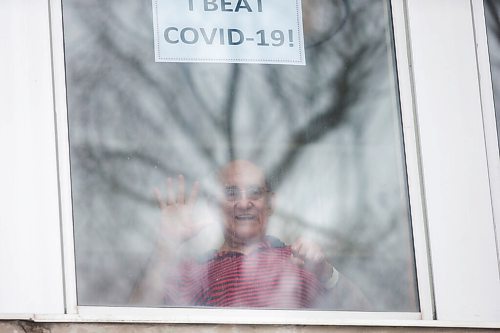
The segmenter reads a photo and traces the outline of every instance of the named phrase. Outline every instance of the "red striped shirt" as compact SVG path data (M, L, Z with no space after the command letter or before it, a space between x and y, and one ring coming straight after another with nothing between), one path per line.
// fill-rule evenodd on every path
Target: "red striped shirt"
M265 241L254 253L246 255L236 252L225 252L217 253L205 262L186 261L179 270L175 284L167 287L167 297L177 305L192 306L242 307L287 308L303 308L314 307L315 303L326 290L314 274L296 265L290 260L292 253L289 246L272 247L269 241Z

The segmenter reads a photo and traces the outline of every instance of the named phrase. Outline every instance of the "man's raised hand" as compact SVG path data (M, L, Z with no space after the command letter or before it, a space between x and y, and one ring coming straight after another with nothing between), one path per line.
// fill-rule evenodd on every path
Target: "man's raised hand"
M160 238L162 242L167 242L177 244L187 241L197 235L206 224L205 223L194 220L194 208L197 198L200 186L197 180L193 185L190 194L186 198L185 187L185 181L183 175L179 175L177 181L177 194L175 190L174 181L171 177L167 178L166 185L166 197L163 197L159 188L154 189L155 196L161 210L162 218L160 230Z
M302 238L300 238L291 245L292 255L292 261L297 265L305 268L315 274L320 281L324 282L330 279L334 271L334 267L326 259L326 257L322 249L315 243L309 240Z

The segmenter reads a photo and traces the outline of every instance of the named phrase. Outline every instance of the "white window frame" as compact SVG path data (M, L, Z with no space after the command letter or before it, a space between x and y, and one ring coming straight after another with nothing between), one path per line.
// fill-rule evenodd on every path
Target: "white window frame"
M13 210L7 211L5 220L22 222L23 229L17 230L0 220L0 227L8 231L7 235L23 236L38 223L42 223L41 238L26 244L13 242L7 243L7 251L21 252L23 263L11 265L21 273L33 274L32 266L40 259L45 283L30 284L34 277L21 283L31 286L23 290L15 289L0 301L0 318L22 319L29 318L40 321L111 321L189 323L343 325L500 327L500 291L498 241L495 237L495 221L499 221L500 162L496 132L491 120L494 115L486 40L482 0L392 0L392 10L404 138L421 313L217 309L88 307L77 305L72 213L61 0L24 0L6 0L3 5L20 17L28 16L30 29L17 31L17 37L38 41L35 45L26 42L19 48L25 57L1 59L0 64L13 64L26 69L25 77L7 80L0 78L0 88L21 101L28 86L35 99L20 107L10 100L0 100L0 109L25 111L12 127L0 133L2 143L22 131L24 124L37 114L38 130L34 135L40 141L23 139L15 141L27 156L20 157L9 151L19 164L36 165L47 178L27 195L27 200L38 201L42 216L23 215ZM42 163L30 154L41 149L51 158ZM0 189L2 199L13 192L25 194L17 188ZM30 294L41 300L36 307L22 298ZM0 285L7 289L14 283L0 276ZM451 43L445 43L452 32L461 37ZM7 37L7 45L18 46L16 37ZM466 141L460 136L464 127L470 132ZM26 64L35 66L35 72L29 71ZM7 115L1 112L0 121L7 119ZM450 82L450 75L462 83ZM461 119L454 119L454 112L460 113ZM22 173L11 168L6 173ZM473 198L462 189L472 190ZM18 305L12 305L15 299L22 299ZM7 260L0 254L0 265ZM429 37L430 30L439 37ZM0 233L0 241L8 239ZM464 235L469 242L464 246ZM443 181L443 168L447 179Z
M497 246L498 263L500 267L500 165L500 154L499 139L500 135L496 120L496 111L495 109L490 59L488 47L488 39L485 14L484 1L477 1L472 1L472 7L475 32L476 44L477 64L478 68L483 120L485 141L487 155L488 171L490 182L493 214L496 224L494 224Z
M498 256L496 248L492 190L497 185L490 182L493 170L489 170L489 160L499 159L486 149L494 138L484 131L486 110L481 102L481 88L479 78L487 73L480 73L478 63L484 59L477 58L476 47L480 41L476 36L476 27L485 24L484 20L474 20L473 7L478 9L481 0L407 0L408 25L410 32L414 96L418 124L422 173L425 191L426 214L429 231L429 245L432 261L432 275L437 320L499 320L500 308L500 286Z
M61 1L51 1L54 60L54 74L56 101L58 128L64 127L59 133L58 142L61 154L59 161L61 194L62 223L65 242L64 251L66 291L66 305L69 313L85 317L98 317L111 314L119 318L125 318L139 320L146 318L168 322L213 323L229 323L252 324L264 323L271 324L308 324L312 325L327 324L332 324L339 319L432 319L432 305L427 256L425 224L422 208L417 152L417 148L413 125L406 126L404 131L405 141L410 143L406 153L410 157L408 171L410 197L413 223L415 252L419 284L419 297L422 309L420 313L388 312L322 311L274 310L257 310L253 309L243 310L227 309L173 308L107 307L78 306L75 285L75 272L71 201L66 199L70 199L71 187L69 169L69 148L67 128L67 114L65 89L64 54L62 39L62 18ZM415 124L411 100L405 100L406 104L403 112L406 116L405 123ZM406 40L403 29L394 29L401 33L397 42L404 43ZM402 17L404 8L396 5L394 10L399 12L393 16ZM409 82L409 75L398 79ZM409 89L404 99L411 98ZM406 51L405 44L399 47ZM398 23L404 28L404 21ZM406 58L403 53L402 58Z

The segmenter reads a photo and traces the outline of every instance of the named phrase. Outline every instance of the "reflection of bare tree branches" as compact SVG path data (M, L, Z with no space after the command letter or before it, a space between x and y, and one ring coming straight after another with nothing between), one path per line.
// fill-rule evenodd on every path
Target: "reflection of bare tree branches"
M277 164L274 170L269 177L279 184L279 175L287 172L295 163L305 146L319 140L342 122L350 106L358 100L361 86L359 83L353 83L351 77L353 70L361 59L366 55L367 48L361 48L355 56L346 60L340 72L332 79L330 87L333 95L338 97L333 104L332 102L329 107L321 113L317 114L311 119L301 128L293 134L286 152Z
M117 69L124 69L123 78L134 83L139 90L130 90L130 83L122 83L119 76L108 76L85 87L86 93L83 98L97 94L104 100L114 99L115 117L123 118L122 132L138 126L136 130L157 137L164 137L165 143L143 149L142 153L137 153L144 144L132 133L128 139L130 143L120 146L121 152L107 143L109 136L105 131L97 130L99 140L90 140L88 149L96 149L92 158L98 158L103 170L115 168L118 163L130 163L124 157L133 157L133 163L140 164L146 169L160 166L166 173L179 172L178 167L166 167L173 164L171 158L181 158L192 154L214 171L223 161L211 142L211 138L222 138L227 146L226 160L240 157L239 148L254 140L253 154L258 161L266 149L268 141L274 139L277 126L282 127L288 136L282 139L285 149L273 158L270 177L277 187L311 144L319 142L343 123L351 110L368 96L367 91L378 68L381 57L377 58L378 50L384 50L384 29L368 29L374 2L362 2L354 7L347 1L332 1L332 9L345 8L344 15L337 17L334 23L328 22L326 27L315 27L319 31L307 70L303 73L278 66L255 67L256 70L243 71L240 65L229 65L218 71L199 73L200 67L185 65L159 67L141 60L140 56L129 51L129 46L113 34L114 29L119 29L124 36L133 36L140 38L141 33L133 32L114 11L114 5L107 4L107 11L93 11L82 22L88 30L93 32L97 48L104 51L101 61L108 66L111 61ZM278 122L270 121L271 117L254 106L255 114L247 114L246 122L251 123L253 118L268 117L267 121L260 121L253 129L253 137L243 140L235 132L238 121L235 117L241 103L252 106L255 102L249 93L241 91L244 83L255 86L255 96L266 93L261 97L277 101L273 111ZM123 194L143 202L147 201L142 192L143 188L115 185L129 180L109 171L107 178L115 184L114 189L123 189ZM144 108L144 92L160 105L161 112L152 113ZM184 164L187 169L182 171L186 174L196 176L198 164ZM222 95L213 87L215 82L221 82L225 77L226 83ZM324 1L311 1L304 6L315 6L324 10ZM105 128L110 125L97 120L90 125ZM135 123L124 119L125 115L132 115ZM81 10L91 11L93 7L79 6ZM342 28L332 30L332 24ZM182 140L181 146L174 143Z
M115 170L120 163L141 165L145 170L154 168L168 174L181 172L172 163L172 158L181 158L191 154L214 170L223 162L210 141L210 137L223 139L227 148L225 160L231 160L240 156L239 149L254 140L253 154L258 161L266 149L268 141L274 139L277 126L281 127L288 136L283 139L285 149L273 158L270 178L277 187L311 144L319 142L343 123L350 112L368 96L367 91L378 68L384 46L384 29L367 28L374 2L365 2L353 7L346 1L333 1L333 8L345 7L345 15L338 17L336 23L342 30L336 29L333 34L329 23L316 38L316 46L309 60L308 70L303 73L278 66L255 67L255 70L243 71L240 65L228 65L220 71L199 73L201 67L185 65L159 67L143 61L138 55L130 52L129 46L111 33L113 27L119 27L123 35L141 37L138 33L128 32L129 26L123 23L110 4L107 11L92 12L83 22L89 31L95 31L95 41L104 52L102 63L106 64L112 61L115 67L127 70L123 77L128 80L134 80L134 86L141 89L131 93L130 84L119 83L120 77L109 76L86 87L85 98L95 94L108 101L111 96L118 109L114 114L120 118L133 114L134 123L124 119L123 131L129 131L131 126L153 137L164 137L165 143L143 149L144 144L134 135L129 136L130 143L114 148L107 143L109 135L97 129L98 139L87 142L87 150L96 150L86 157L98 159L103 178L113 184L112 188L139 202L148 203L149 199L142 188ZM239 120L235 117L240 104L252 105L256 102L248 91L242 92L244 82L255 87L255 96L272 99L278 104L272 110L276 115L277 123L258 107L253 107L255 114L246 114L246 122L251 123L253 118L268 117L267 121L259 121L253 130L253 138L241 140L240 135L234 136ZM162 111L153 113L144 109L144 98L140 95L145 92L159 104ZM187 168L183 173L196 177L198 164L184 164ZM213 84L225 79L226 85L215 84L223 89L224 95L217 91ZM97 120L90 125L104 128L110 125ZM142 176L133 174L139 184ZM181 146L174 143L182 140ZM316 6L322 7L321 0Z
M359 230L359 226L363 225L363 223L352 223L350 228L345 232L341 233L329 227L322 227L301 218L293 214L279 210L273 213L278 217L286 221L292 222L306 229L324 242L329 244L328 248L336 255L346 256L355 254L358 255L367 255L375 250L386 235L390 235L394 230L398 228L400 224L400 220L398 212L393 212L387 223L380 225L374 234L366 235L366 233L373 233L373 229ZM354 239L352 235L358 235ZM363 215L363 220L367 217ZM364 241L360 242L361 238Z
M273 176L291 169L307 145L320 140L343 121L348 110L354 106L359 100L366 82L370 76L354 75L364 66L372 70L374 65L365 66L374 45L380 47L380 40L373 35L360 37L358 30L363 28L358 25L359 15L366 19L367 5L355 9L350 17L354 21L347 26L345 16L339 21L349 42L354 38L362 42L355 44L360 48L350 53L339 54L346 51L337 48L327 47L326 42L331 40L331 36L320 43L325 54L333 52L338 54L337 61L341 59L339 71L333 72L331 77L323 84L316 82L287 81L275 67L271 66L264 72L270 80L265 82L276 94L275 98L282 104L282 119L287 119L290 135L286 150L275 164ZM181 101L176 86L179 82L164 81L134 55L124 49L125 45L111 35L108 27L116 25L125 31L130 28L121 22L118 15L109 15L103 11L90 16L85 22L90 29L98 32L97 42L109 53L109 57L122 64L121 67L134 74L135 79L162 103L165 113L159 113L165 117L165 122L181 130L186 137L185 142L190 144L214 170L219 163L212 148L204 136L209 127L214 132L224 133L228 147L228 158L233 159L237 156L234 135L234 117L239 87L238 83L241 72L238 65L233 65L229 74L225 101L220 107L221 112L219 117L214 117L212 111L215 105L209 103L193 78L193 72L181 64L178 78L185 82L191 93L191 100ZM319 110L305 123L297 122L296 114L303 111L295 105L295 91L301 91L313 101L322 94L334 96L324 110ZM143 112L138 104L134 117L158 134L164 131L168 128ZM275 130L275 124L262 122L264 126L255 133L265 139ZM323 70L324 64L320 61L310 64L311 69ZM116 101L123 104L125 100L132 105L129 95L125 93ZM203 123L203 130L195 129L198 123ZM261 145L256 148L256 155L265 147ZM350 5L343 2L343 6L351 11ZM112 81L105 88L112 91ZM121 90L120 86L115 86L117 93ZM190 105L189 113L184 105ZM320 53L317 49L315 55ZM106 85L105 81L100 86Z
M366 0L303 0L305 37L308 41L307 66L246 65L226 64L157 64L153 62L150 2L114 0L85 2L65 0L67 13L80 18L73 40L67 38L68 97L71 133L72 172L80 181L81 190L75 194L75 203L83 197L98 201L119 196L129 203L135 203L127 220L140 220L153 211L151 188L166 176L181 173L193 180L215 170L228 160L251 157L268 170L274 186L294 183L298 176L294 172L299 164L303 165L314 144L323 147L329 146L334 135L347 128L349 132L348 145L360 145L355 136L361 136L371 117L358 109L370 111L374 103L373 90L379 77L387 75L387 49L382 1ZM365 152L358 148L341 167L357 177L360 181L348 184L351 195L356 197L359 209L349 212L342 232L329 228L318 227L317 220L278 208L275 217L292 223L296 229L307 229L322 236L337 254L362 256L372 251L401 224L396 212L399 206L380 215L373 213L374 198L365 192L363 187L373 173L362 156ZM75 209L75 215L88 217L79 228L99 231L102 205L91 212L84 206ZM329 170L330 155L320 159L327 174ZM214 193L209 190L203 200L216 204ZM119 212L110 211L108 219L120 219ZM306 167L300 176L307 178L312 168ZM134 18L134 24L127 24L127 18ZM342 220L339 216L324 220ZM376 224L379 231L375 232L371 223ZM105 231L113 236L113 227ZM324 149L325 155L335 150Z
M176 171L161 162L161 160L152 157L142 151L124 150L115 149L109 150L102 148L96 152L94 147L89 146L75 147L71 148L75 154L79 156L81 164L85 165L91 173L98 177L106 184L116 192L127 196L139 203L150 205L155 204L151 195L151 189L146 189L142 192L138 192L135 187L130 184L123 176L123 174L116 172L116 166L125 165L132 161L138 169L155 169L160 173L168 175Z
M97 43L101 45L109 53L108 57L119 63L122 67L132 74L136 80L162 102L164 109L169 112L159 113L165 116L165 123L171 123L175 121L177 127L185 129L189 129L195 121L190 113L184 112L183 107L179 105L175 86L178 82L160 80L157 75L154 75L144 62L137 59L137 55L131 54L124 48L124 44L120 44L118 39L112 37L107 27L116 23L110 20L118 20L117 15L108 17L105 12L100 12L89 17L88 25L92 27L98 32ZM192 143L192 147L198 150L204 157L205 161L214 168L218 165L213 159L213 155L208 145L202 143L206 142L198 135L204 133L199 131L189 131L187 134L191 139L185 141ZM135 114L140 120L143 126L153 129L158 133L163 132L168 128L163 124L153 121L150 116L143 114L139 107ZM120 87L113 81L108 83L105 81L98 83L100 87L108 85L106 90L120 92ZM136 96L136 103L142 99L138 96ZM212 127L217 125L212 118ZM165 87L165 83L167 83L170 87ZM111 76L111 80L116 79ZM196 90L193 95L197 95ZM122 99L118 98L118 102Z

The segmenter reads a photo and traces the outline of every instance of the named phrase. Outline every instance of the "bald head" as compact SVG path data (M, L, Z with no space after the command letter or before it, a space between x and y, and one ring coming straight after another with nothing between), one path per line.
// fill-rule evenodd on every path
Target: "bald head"
M234 160L225 165L219 172L219 178L220 182L224 185L231 184L236 178L240 181L249 182L253 182L253 185L260 184L267 187L265 174L263 170L259 167L253 163L247 160Z

